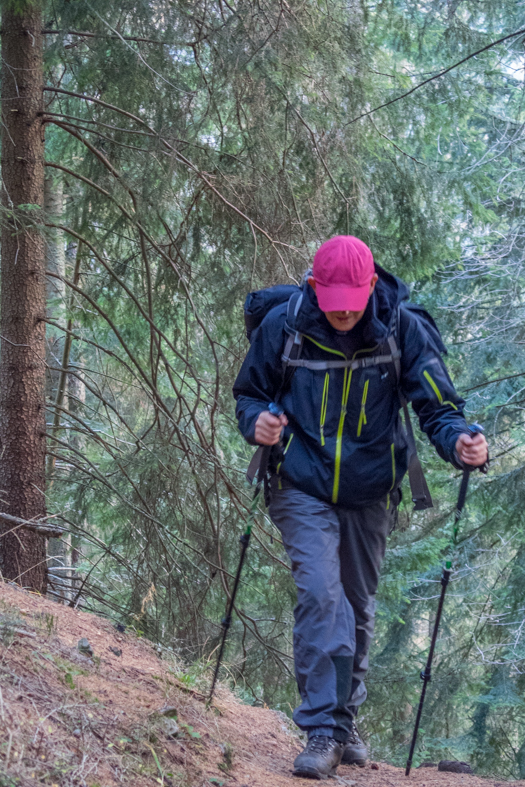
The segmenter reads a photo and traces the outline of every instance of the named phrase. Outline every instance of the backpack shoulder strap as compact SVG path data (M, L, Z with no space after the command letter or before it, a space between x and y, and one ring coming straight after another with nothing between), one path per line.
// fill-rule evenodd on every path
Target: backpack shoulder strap
M401 390L400 386L401 382L401 366L400 335L401 329L400 316L401 306L399 305L396 311L396 316L394 322L393 330L388 338L388 343L393 359L397 382L398 389L400 393L400 399L401 397Z
M408 449L408 471L412 500L414 504L414 510L423 510L433 507L432 499L420 460L417 453L417 449L407 401L401 389L401 353L398 347L400 343L400 307L398 307L395 328L388 338L388 342L391 352L396 374L399 400L403 412Z
M278 396L280 398L285 389L291 382L296 366L293 362L298 361L301 354L304 340L304 336L299 332L294 330L289 326L293 323L291 318L296 317L300 308L303 297L302 291L290 298L288 302L287 315L285 325L286 340L282 357L283 382L280 390Z
M303 295L302 291L292 295L288 302L287 315L285 325L285 330L286 340L282 358L282 381L281 386L273 399L278 404L285 390L291 382L296 367L289 364L289 360L298 360L302 349L304 337L299 332L291 330L289 324L291 316L296 316L301 304ZM259 446L253 455L246 473L246 477L251 485L256 475L258 478L261 471L261 462L265 446Z

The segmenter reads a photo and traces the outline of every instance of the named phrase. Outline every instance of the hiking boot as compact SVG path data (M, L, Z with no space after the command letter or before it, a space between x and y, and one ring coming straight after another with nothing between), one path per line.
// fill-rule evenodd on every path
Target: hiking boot
M349 765L357 765L361 767L365 766L367 758L367 748L360 736L356 724L353 720L349 737L346 742L341 761L342 764Z
M314 735L308 739L307 745L302 753L295 758L293 775L321 780L329 777L335 774L337 767L340 763L344 748L344 744L330 737L319 735Z

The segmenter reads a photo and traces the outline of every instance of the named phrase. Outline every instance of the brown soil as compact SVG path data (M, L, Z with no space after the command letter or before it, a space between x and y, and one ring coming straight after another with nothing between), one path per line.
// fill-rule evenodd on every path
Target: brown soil
M219 687L212 707L207 709L204 697L169 653L159 654L151 644L130 633L119 634L108 620L60 605L1 582L0 586L0 787L35 787L42 784L59 787L143 787L161 784L174 787L302 787L316 782L291 777L291 764L302 746L285 717L271 710L242 705L225 687ZM410 783L416 787L503 787L504 782L472 776L442 773L435 768L414 769L407 781L402 770L381 762L361 768L340 766L335 783L360 787L396 787ZM91 658L78 652L77 643L87 637L95 655ZM168 739L164 724L175 717L179 729L176 738ZM514 782L515 787L525 787L525 782ZM123 651L120 657L109 648Z

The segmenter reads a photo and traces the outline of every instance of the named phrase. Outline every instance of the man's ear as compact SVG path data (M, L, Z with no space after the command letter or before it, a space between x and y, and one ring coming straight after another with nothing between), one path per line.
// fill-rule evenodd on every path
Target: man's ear
M373 292L376 284L378 280L378 275L379 274L375 273L371 280L370 289L369 295L371 295Z
M309 285L316 291L316 283L315 279L311 276L307 279Z

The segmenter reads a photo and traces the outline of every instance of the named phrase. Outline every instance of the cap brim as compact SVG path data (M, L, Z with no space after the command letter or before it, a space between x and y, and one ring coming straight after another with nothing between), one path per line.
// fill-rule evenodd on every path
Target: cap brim
M370 283L360 287L350 287L342 285L326 286L316 282L316 293L320 309L324 312L339 311L351 311L358 312L364 310L367 304L370 292Z

